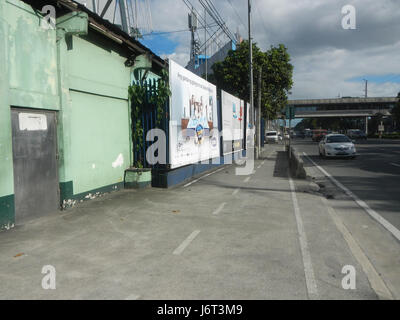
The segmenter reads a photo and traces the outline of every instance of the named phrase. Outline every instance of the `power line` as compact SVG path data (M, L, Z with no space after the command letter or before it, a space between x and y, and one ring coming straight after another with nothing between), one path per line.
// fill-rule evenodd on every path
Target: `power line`
M158 31L152 32L145 34L141 35L144 36L160 35L165 34L177 33L184 32L188 32L191 30L189 29L182 29L182 30L164 31ZM205 29L204 27L200 27L199 30ZM206 27L212 27L216 25L214 25L210 25Z
M220 27L232 41L236 42L235 36L233 34L226 25L225 21L223 19L215 7L211 0L199 0L199 1L209 14L216 22Z
M245 31L247 31L247 27L241 18L236 9L233 5L231 1L232 0L227 0L227 1L230 5L234 12L238 18L243 27L244 27Z
M190 11L196 13L197 17L197 19L200 24L203 28L206 28L206 33L210 36L209 40L211 40L218 46L218 44L215 39L212 39L210 31L206 27L206 25L202 17L199 12L195 9L192 3L188 0L182 0L186 6L187 6Z
M258 0L254 0L255 3L257 8L257 11L260 17L264 30L266 34L268 33L268 29L266 27L264 23L263 16L262 18L261 12L258 5Z

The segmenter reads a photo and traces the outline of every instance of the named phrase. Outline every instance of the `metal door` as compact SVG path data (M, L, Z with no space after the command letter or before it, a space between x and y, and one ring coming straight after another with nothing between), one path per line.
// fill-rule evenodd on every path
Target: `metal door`
M29 110L17 108L11 108L12 126L13 159L14 177L15 210L16 220L17 224L39 217L58 210L59 206L59 191L57 153L56 126L56 113L51 111L37 110Z

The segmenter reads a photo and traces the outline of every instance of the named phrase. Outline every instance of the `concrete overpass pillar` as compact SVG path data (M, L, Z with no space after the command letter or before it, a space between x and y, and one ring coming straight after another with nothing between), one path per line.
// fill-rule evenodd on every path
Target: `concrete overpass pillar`
M368 135L368 116L366 116L365 121L365 134Z

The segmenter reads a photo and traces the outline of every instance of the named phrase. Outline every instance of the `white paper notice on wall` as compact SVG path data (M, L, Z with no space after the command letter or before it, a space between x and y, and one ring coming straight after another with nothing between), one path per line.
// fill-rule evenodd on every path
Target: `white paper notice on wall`
M19 128L21 131L26 130L30 131L47 130L47 118L45 114L31 113L19 113Z

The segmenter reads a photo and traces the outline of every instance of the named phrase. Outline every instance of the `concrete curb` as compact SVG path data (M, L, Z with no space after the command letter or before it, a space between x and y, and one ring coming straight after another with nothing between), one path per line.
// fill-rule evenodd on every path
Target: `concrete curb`
M308 176L305 168L304 163L297 151L293 146L286 146L286 150L288 154L289 165L290 171L293 177L300 179L307 179Z

